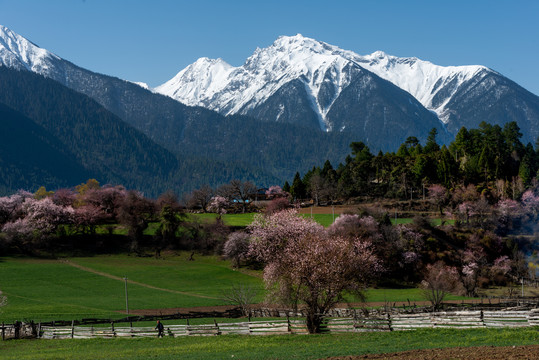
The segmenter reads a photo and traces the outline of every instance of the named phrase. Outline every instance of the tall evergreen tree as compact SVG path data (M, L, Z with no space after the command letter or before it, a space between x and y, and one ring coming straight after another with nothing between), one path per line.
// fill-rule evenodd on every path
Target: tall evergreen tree
M290 188L290 192L293 198L298 199L302 199L306 197L306 187L301 178L299 172L296 172L293 182L292 186Z

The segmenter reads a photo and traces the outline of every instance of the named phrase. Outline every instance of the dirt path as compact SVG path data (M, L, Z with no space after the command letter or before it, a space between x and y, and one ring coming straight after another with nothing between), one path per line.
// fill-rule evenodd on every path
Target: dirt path
M395 353L385 354L371 354L355 356L332 357L325 360L348 360L371 359L388 359L411 360L428 360L433 359L440 360L459 359L482 360L490 359L494 360L539 359L539 345L531 345L529 346L495 347L494 346L482 347L471 347L453 348L413 350Z
M127 280L128 283L156 290L177 294L209 299L219 299L219 298L201 295L192 293L173 290L169 289L161 288L147 284L142 283L137 281ZM61 262L79 269L88 272L105 277L115 280L121 281L125 281L124 278L113 275L80 265L73 262L69 260L59 260Z

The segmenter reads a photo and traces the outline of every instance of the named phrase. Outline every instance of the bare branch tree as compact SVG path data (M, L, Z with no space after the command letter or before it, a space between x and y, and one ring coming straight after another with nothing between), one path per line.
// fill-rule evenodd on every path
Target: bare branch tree
M211 200L214 195L214 191L209 185L205 185L200 188L193 191L188 197L186 203L187 207L192 209L195 208L200 207L203 212L207 212L207 207Z
M432 305L435 310L438 310L447 294L457 289L460 285L458 275L456 268L445 265L441 260L432 265L428 265L425 277L421 284L421 287L423 295Z
M222 296L223 300L232 305L234 305L240 308L244 316L248 316L250 312L253 307L253 303L257 295L256 289L250 285L248 285L241 283L237 283L239 284L234 284L231 288L224 292Z
M221 186L217 191L218 194L226 198L231 202L235 202L239 203L242 207L242 212L245 213L246 212L249 201L252 200L257 191L256 186L252 182L248 181L233 180L229 183Z

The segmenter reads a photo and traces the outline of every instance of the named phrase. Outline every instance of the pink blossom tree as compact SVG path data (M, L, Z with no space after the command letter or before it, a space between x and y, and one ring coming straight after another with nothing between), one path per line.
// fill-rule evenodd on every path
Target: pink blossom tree
M288 195L287 193L283 191L281 187L277 185L273 185L275 186L271 186L266 190L265 194L267 195L268 199L272 199L276 198L285 197Z
M82 203L92 205L95 207L99 208L107 219L113 219L128 194L127 190L122 186L104 186L106 187L88 189L82 196Z
M127 227L128 231L128 235L131 239L130 250L139 253L139 245L142 240L144 231L148 226L149 222L155 218L155 205L151 200L147 199L139 193L135 191L129 191L123 200L118 210L118 219L121 224Z
M53 202L57 205L66 207L69 206L73 206L75 203L77 199L77 194L73 191L72 190L63 188L56 191L52 196Z
M18 191L17 193L9 196L0 197L0 225L5 223L11 220L15 220L18 216L18 212L21 212L21 207L26 198L33 198L33 194L25 191Z
M65 207L54 204L53 200L48 197L40 200L28 199L22 204L23 210L26 214L25 218L32 227L38 231L39 231L42 236L46 236L55 232L60 225L66 225L71 223L74 212L73 207Z
M74 209L73 217L73 223L77 231L83 234L93 235L95 232L96 226L101 223L106 219L106 216L100 208L93 205L87 204Z
M533 190L527 190L522 194L521 201L525 211L533 216L533 219L537 219L537 217L539 213L539 196L537 196Z
M519 224L522 220L523 214L522 208L519 202L509 199L504 199L497 202L496 211L497 216L496 219L497 233L501 234L505 234L514 228L515 224Z
M5 245L17 248L23 253L31 249L28 245L32 243L33 238L33 234L35 230L33 226L24 218L20 218L13 221L5 223L1 229L4 234L5 238Z
M241 261L248 258L249 246L249 241L250 237L248 233L239 231L230 233L224 245L223 249L223 253L225 257L229 259L234 260L234 266L239 268Z
M229 201L224 197L218 195L212 198L208 207L208 211L216 213L221 217L221 215L226 214L227 209L229 205Z
M328 230L331 234L340 235L346 236L349 235L357 236L360 226L360 219L359 215L355 214L340 214L335 220L329 227Z
M448 194L447 189L443 186L438 184L434 184L428 187L428 197L431 202L437 206L440 212L440 216L443 216L443 207L446 202L448 198Z
M382 270L380 263L372 251L369 242L329 234L323 227L311 220L297 216L297 212L288 210L265 217L256 217L249 229L251 233L251 242L250 253L265 263L264 280L268 289L276 300L296 306L300 302L305 304L307 315L307 326L310 333L319 333L324 314L338 302L343 300L343 294L347 292L362 297L365 284L376 274Z
M290 208L291 206L289 199L286 197L277 197L270 201L268 205L267 205L265 209L265 213L268 215L285 210Z
M439 261L432 265L431 264L427 265L424 279L421 283L421 288L424 296L432 305L435 310L439 309L446 295L451 292L457 290L460 284L457 269L454 267L448 266L441 261Z
M496 284L501 285L505 283L507 279L507 275L511 272L513 262L508 256L504 255L495 259L490 269L490 277Z

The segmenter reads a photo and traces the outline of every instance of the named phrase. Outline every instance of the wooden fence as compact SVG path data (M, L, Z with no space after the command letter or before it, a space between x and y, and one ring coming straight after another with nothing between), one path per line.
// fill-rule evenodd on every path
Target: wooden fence
M382 316L341 318L329 319L325 325L326 331L331 332L372 331L385 331L410 330L424 328L457 328L461 329L472 328L520 327L539 326L539 309L522 311L457 311L447 312L386 315Z
M289 334L307 334L307 329L303 320L276 320L274 321L258 321L234 323L219 323L200 325L165 325L164 336L171 336L175 337L184 336L204 336L227 335L237 334L244 335L266 335ZM40 338L46 339L89 338L137 337L156 337L158 334L154 327L116 327L113 325L110 327L89 327L79 326L63 327L41 326L39 329Z
M461 329L476 328L522 327L539 326L539 309L516 311L450 311L431 313L390 314L333 318L327 318L322 327L323 332L331 333L410 330L424 328L456 328ZM267 321L253 321L233 323L217 323L202 325L165 325L165 336L210 336L236 334L247 335L308 334L304 320L283 319ZM21 324L18 331L27 334L46 339L87 338L144 337L157 337L157 331L152 327L115 327L113 322L110 327L75 326L74 321L71 326L49 326ZM2 325L2 338L7 339L15 337L14 325Z

